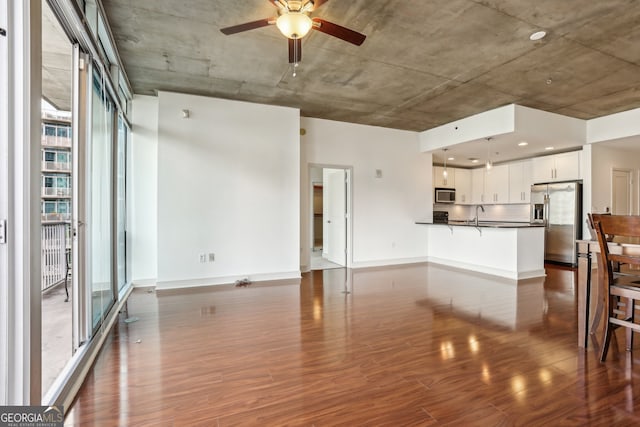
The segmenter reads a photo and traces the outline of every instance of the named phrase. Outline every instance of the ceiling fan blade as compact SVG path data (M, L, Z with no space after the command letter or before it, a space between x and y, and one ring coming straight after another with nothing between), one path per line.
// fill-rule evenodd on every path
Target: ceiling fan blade
M282 8L286 9L286 2L283 0L267 0L271 3L276 7L278 8Z
M289 63L297 63L301 62L302 54L302 39L288 39L289 61Z
M314 26L313 24L313 29L335 37L353 44L359 46L366 40L366 36L360 33L325 20L318 18L313 18Z
M315 10L321 6L329 0L310 0L310 4L311 2L313 5L313 10Z
M275 22L271 17L267 19L263 19L255 21L245 23L229 27L223 28L219 31L226 35L229 35L250 30L267 26Z

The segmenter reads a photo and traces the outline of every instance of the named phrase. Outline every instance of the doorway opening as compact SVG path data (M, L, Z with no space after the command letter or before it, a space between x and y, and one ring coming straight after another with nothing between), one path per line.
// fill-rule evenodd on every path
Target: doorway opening
M41 324L42 345L41 350L41 393L44 398L74 355L73 330L73 309L78 302L72 286L71 257L73 248L72 225L72 209L74 198L72 189L74 157L72 131L74 118L72 114L73 58L73 45L67 36L61 24L47 2L42 3L42 77L41 136L41 268L42 275Z
M350 210L350 182L351 172L349 168L329 166L312 166L310 170L311 202L311 216L310 220L311 228L311 257L310 264L311 270L322 270L336 268L343 268L348 266L348 253L350 234L349 214Z
M632 186L631 171L626 169L612 169L611 187L612 203L612 214L617 215L632 215Z

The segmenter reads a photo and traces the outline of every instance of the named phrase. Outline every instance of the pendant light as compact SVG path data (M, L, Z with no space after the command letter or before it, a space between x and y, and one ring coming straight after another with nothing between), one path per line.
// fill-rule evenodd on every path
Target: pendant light
M448 172L447 169L447 153L448 149L443 149L444 153L444 159L443 178L443 184L446 185L447 185Z
M492 138L491 137L487 137L489 138L486 138L487 142L487 154L486 167L487 171L491 170L492 166L492 164L490 156L490 142Z

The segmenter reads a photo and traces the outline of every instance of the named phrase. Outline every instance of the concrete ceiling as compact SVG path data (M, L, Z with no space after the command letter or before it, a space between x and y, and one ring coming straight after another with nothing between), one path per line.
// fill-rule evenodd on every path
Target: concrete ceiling
M71 111L71 101L72 97L71 90L72 75L71 71L72 63L72 45L57 19L46 2L43 2L42 11L42 85L43 97L52 105L60 110L67 111Z
M375 0L329 1L312 14L366 34L367 39L360 48L313 30L303 41L303 59L295 79L287 60L287 42L274 25L225 37L219 28L277 15L274 7L268 0L185 0L103 0L108 19L135 94L153 94L160 89L300 108L303 116L421 131L506 104L513 103L584 119L640 107L640 3L636 0L569 0L455 0L405 1ZM543 28L549 35L539 42L529 41L529 35Z
M286 40L274 25L225 37L220 28L277 15L276 9L268 0L135 0L102 0L125 69L136 94L155 95L159 90L179 92L299 108L304 116L418 131L422 131L507 104L513 103L583 119L588 119L640 107L640 1L634 0L535 0L411 0L407 1L377 0L329 1L312 14L368 35L360 48L313 30L303 41L303 58L295 78L288 60ZM528 35L541 29L547 31L547 38L533 42ZM61 58L51 62L46 73L54 76ZM61 98L52 92L47 98Z

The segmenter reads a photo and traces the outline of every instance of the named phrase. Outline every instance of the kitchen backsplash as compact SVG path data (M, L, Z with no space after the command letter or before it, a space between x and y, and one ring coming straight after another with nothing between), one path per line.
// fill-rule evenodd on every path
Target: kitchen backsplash
M478 208L479 220L487 221L530 222L530 204L507 204L505 205L483 205L485 212ZM462 205L434 204L434 210L449 212L449 220L465 220L475 218L476 205Z

